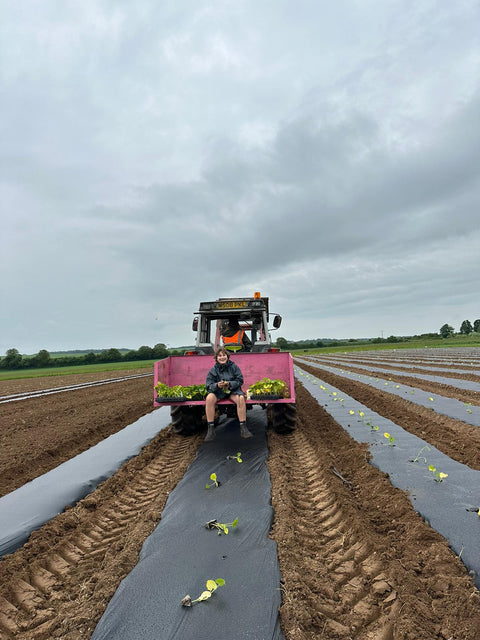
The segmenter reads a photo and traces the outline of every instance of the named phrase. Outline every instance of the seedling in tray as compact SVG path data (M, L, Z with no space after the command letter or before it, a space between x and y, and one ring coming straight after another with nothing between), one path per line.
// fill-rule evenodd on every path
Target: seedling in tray
M215 473L212 473L210 476L211 481L212 479L212 484L206 484L206 489L209 489L215 486L216 487L218 488L221 484L220 481L217 480L217 477Z
M218 535L222 535L222 531L227 536L229 532L229 527L235 528L238 524L238 517L233 522L229 523L218 523L216 519L213 519L206 523L205 526L208 529L216 529L218 534Z
M189 607L196 603L208 600L212 595L215 590L220 586L225 586L225 580L220 578L219 579L211 580L212 579L207 580L206 585L207 590L203 591L201 595L196 599L192 600L190 595L186 595L181 602L182 606Z

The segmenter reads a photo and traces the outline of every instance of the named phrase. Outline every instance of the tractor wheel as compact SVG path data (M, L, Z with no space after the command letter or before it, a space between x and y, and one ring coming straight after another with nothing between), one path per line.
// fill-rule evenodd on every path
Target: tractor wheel
M269 406L269 426L271 426L276 433L284 435L292 433L296 427L297 408L295 403L289 404L285 404L273 404Z
M184 436L190 436L201 431L202 427L203 407L196 406L190 407L176 405L171 407L171 422L173 432Z

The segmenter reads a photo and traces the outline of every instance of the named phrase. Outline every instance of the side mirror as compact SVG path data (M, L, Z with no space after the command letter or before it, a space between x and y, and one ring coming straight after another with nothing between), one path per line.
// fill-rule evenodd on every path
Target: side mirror
M198 317L196 317L193 319L192 326L192 330L196 332L198 329Z
M274 318L273 322L273 326L276 330L277 329L281 326L282 318L280 315L276 315Z

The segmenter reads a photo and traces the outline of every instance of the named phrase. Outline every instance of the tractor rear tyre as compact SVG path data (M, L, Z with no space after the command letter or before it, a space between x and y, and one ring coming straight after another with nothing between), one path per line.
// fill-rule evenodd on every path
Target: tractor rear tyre
M204 411L203 407L197 405L192 407L176 405L171 407L171 419L172 429L174 433L185 436L190 436L201 431L203 426L202 422Z
M296 428L297 409L295 403L289 404L283 403L281 404L273 404L269 406L269 425L277 434L286 435L292 433Z

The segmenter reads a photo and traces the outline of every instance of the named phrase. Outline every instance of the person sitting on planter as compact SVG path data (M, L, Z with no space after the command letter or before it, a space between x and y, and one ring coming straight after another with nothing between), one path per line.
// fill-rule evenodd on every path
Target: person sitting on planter
M242 373L237 364L230 360L230 355L224 347L219 347L215 353L215 364L208 373L206 379L207 394L206 401L206 416L208 427L205 442L213 440L215 436L215 427L214 420L217 400L228 399L232 400L237 406L237 413L240 425L240 434L242 438L249 438L253 435L248 429L246 425L246 408L245 395L241 387L244 381Z
M239 325L238 319L233 318L223 321L221 329L221 334L224 346L227 351L237 352L238 351L251 351L252 343L249 337L247 336L245 331Z

